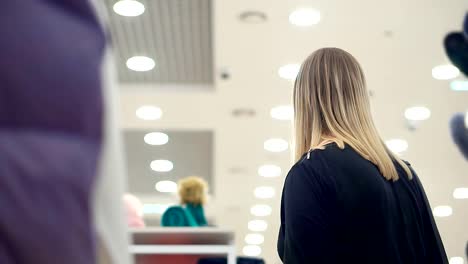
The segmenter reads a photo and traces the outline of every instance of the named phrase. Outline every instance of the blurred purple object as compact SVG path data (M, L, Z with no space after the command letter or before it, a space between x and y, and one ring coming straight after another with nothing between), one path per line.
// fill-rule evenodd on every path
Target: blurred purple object
M102 137L102 103L100 70L105 46L105 37L88 1L78 0L19 0L15 1L3 1L0 11L0 124L2 128L0 132L0 263L44 263L91 264L95 262L95 236L92 224L91 191L95 178Z
M453 64L468 77L468 11L465 16L463 27L463 32L452 32L447 35L444 40L444 47L447 55Z
M465 125L465 120L464 122L465 117L464 114L460 113L456 113L452 118L450 122L451 135L455 143L466 159L468 160L468 129Z

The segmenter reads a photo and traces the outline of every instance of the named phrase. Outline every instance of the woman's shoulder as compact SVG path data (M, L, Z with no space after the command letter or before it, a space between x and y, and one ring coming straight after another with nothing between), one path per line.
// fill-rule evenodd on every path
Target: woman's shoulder
M314 183L320 182L321 183L333 183L333 168L334 160L340 156L341 154L335 152L343 151L336 146L330 145L323 149L319 149L313 150L304 154L291 168L287 176L286 182Z

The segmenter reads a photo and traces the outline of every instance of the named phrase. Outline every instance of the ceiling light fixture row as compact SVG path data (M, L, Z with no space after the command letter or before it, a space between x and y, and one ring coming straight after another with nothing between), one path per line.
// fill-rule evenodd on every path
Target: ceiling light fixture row
M116 2L113 6L113 11L117 14L124 17L137 17L141 15L145 12L145 8L144 4L136 0L121 0ZM140 72L144 72L152 70L156 65L155 60L150 57L142 55L137 55L127 59L126 64L127 68L133 71Z

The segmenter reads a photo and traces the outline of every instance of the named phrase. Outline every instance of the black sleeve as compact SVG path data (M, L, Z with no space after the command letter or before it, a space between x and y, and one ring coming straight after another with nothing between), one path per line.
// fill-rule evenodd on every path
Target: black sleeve
M311 166L303 164L298 164L293 167L287 176L283 192L281 207L281 224L278 245L278 252L284 264L317 263L334 263L333 257L337 254L334 251L336 243L336 221L338 221L336 215L337 208L336 203L336 188L330 175L323 175Z

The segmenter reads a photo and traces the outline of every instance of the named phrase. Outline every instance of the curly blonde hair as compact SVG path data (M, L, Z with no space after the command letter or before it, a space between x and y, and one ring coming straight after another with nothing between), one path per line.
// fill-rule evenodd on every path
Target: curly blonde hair
M187 204L201 205L205 204L206 200L208 186L205 180L199 177L195 176L192 176L179 180L178 185L178 191L180 199L182 204Z

